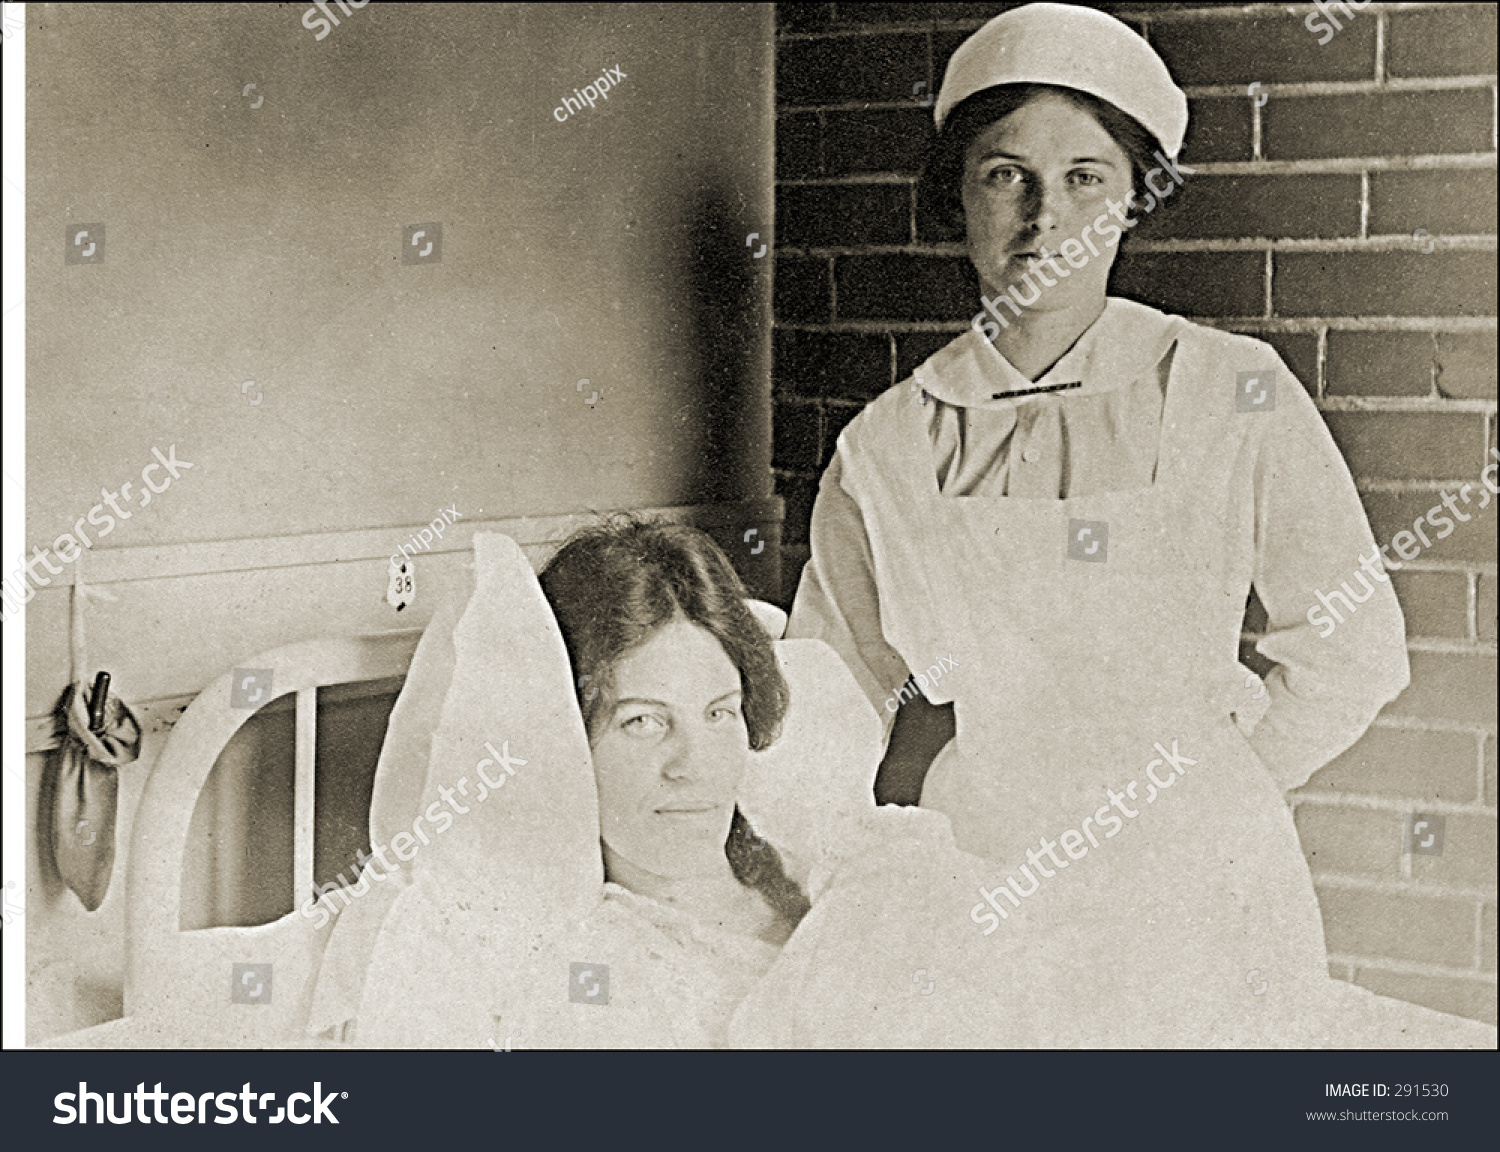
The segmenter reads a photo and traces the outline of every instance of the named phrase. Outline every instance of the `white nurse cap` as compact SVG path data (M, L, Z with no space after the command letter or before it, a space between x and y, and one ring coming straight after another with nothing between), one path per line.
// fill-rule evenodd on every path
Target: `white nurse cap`
M970 95L998 85L1030 83L1066 87L1093 95L1132 117L1153 134L1169 157L1181 150L1188 118L1186 96L1176 85L1163 61L1145 40L1116 18L1094 9L1055 3L1032 3L996 16L963 42L949 60L935 108L935 121L940 131L950 110Z

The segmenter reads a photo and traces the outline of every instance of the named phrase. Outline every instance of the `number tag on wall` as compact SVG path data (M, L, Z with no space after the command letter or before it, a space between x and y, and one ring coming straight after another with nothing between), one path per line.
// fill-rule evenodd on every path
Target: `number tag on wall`
M399 612L409 605L414 598L414 569L411 561L403 557L398 565L392 564L389 569L389 577L386 601Z

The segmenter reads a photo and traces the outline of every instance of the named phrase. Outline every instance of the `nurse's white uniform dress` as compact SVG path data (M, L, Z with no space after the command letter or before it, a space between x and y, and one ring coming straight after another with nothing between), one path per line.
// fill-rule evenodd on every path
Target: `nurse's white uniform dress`
M1375 545L1345 465L1306 391L1268 345L1112 298L1100 319L1045 377L1028 382L975 330L967 331L873 403L842 432L813 516L812 552L786 635L821 638L840 652L888 724L893 686L949 656L952 665L924 688L933 703L954 703L956 733L928 773L920 803L948 814L959 847L993 861L995 888L972 911L987 933L1014 931L1017 915L1053 959L1052 986L1074 1009L1053 1043L1309 1043L1307 1012L1328 1022L1330 984L1318 905L1284 793L1352 743L1408 681L1402 616L1386 577L1355 577ZM1264 686L1237 659L1244 604L1253 585L1271 621L1258 649L1277 664ZM1360 603L1325 637L1306 618L1318 592L1347 584ZM1020 400L992 398L998 393L1079 381L1082 386ZM1263 392L1246 374L1275 374L1260 408L1236 400ZM1360 1015L1374 998L1352 997Z

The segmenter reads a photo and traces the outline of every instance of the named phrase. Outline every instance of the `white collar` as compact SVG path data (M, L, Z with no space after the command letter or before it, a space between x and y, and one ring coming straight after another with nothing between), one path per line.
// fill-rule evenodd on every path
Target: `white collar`
M1063 384L1081 385L1064 391L1035 391L1034 396L1071 395L1109 391L1126 386L1154 367L1176 337L1177 318L1129 300L1109 298L1101 315L1042 377L1033 382L1027 379L973 326L932 356L912 373L915 386L953 406L968 408L998 407L1029 398L1013 394Z

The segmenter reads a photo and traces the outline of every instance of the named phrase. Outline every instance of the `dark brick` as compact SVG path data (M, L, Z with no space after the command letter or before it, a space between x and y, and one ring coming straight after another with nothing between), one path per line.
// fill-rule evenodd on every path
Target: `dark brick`
M918 242L925 244L952 243L964 243L966 239L966 229L961 215L956 213L950 215L922 195L923 188L920 183L915 187L916 197L915 219Z
M1497 349L1496 332L1437 333L1437 387L1441 396L1462 399L1496 399L1496 359Z
M781 550L781 595L775 602L777 606L790 613L803 570L810 557L810 548L806 545L787 545L783 543Z
M775 318L780 321L816 323L827 322L831 315L831 282L828 259L824 258L777 257L773 292Z
M776 175L779 180L810 178L822 175L821 136L818 113L792 113L777 116L775 130Z
M1496 187L1494 170L1421 170L1413 171L1371 172L1370 235L1410 235L1421 229L1434 236L1481 234L1493 235L1496 231Z
M969 320L978 306L972 268L965 258L897 255L884 255L839 257L835 263L839 319L920 320Z
M863 400L873 397L891 384L889 337L880 334L811 332L776 329L773 333L773 380L778 393L820 397L834 396Z
M1183 162L1190 166L1203 162L1251 160L1252 156L1252 99L1247 98L1220 97L1193 99L1189 101L1189 121L1182 157Z
M1375 79L1376 18L1371 14L1348 25L1323 46L1318 43L1318 34L1307 29L1302 16L1278 16L1236 21L1217 20L1153 21L1150 32L1151 40L1179 85L1201 86L1233 84L1368 80Z
M836 5L839 20L844 23L879 24L910 24L940 21L947 22L970 21L982 23L1010 8L1017 7L1016 3L906 3L845 3ZM960 33L960 40L970 34Z
M1122 253L1111 273L1110 294L1127 297L1169 312L1201 317L1260 316L1264 314L1263 272L1264 256L1257 252Z
M775 5L777 30L783 32L814 32L824 30L832 23L835 4L830 3L779 3Z
M911 242L911 193L908 185L860 184L856 185L786 185L777 190L776 233L778 247L826 247L880 244L899 245Z
M1496 71L1496 7L1492 4L1475 5L1444 5L1439 8L1408 12L1394 11L1389 16L1386 62L1389 77L1494 75Z
M1309 333L1266 332L1255 334L1274 348L1310 394L1316 395L1318 375L1317 335Z
M1376 726L1369 729L1352 747L1316 773L1304 788L1313 791L1332 791L1369 795L1392 795L1465 804L1476 800L1476 768L1478 749L1475 734Z
M1148 239L1173 238L1211 239L1248 237L1277 239L1358 236L1360 229L1360 177L1351 175L1199 176L1189 177L1162 209L1145 216L1135 235Z
M824 414L824 430L823 457L820 463L820 467L826 466L836 449L838 437L846 426L863 410L864 405L838 402L828 404Z
M774 404L773 445L773 468L795 472L816 472L820 466L820 411L817 402L777 399Z
M1391 480L1461 480L1478 474L1472 462L1483 450L1484 423L1481 414L1470 413L1375 411L1327 411L1324 418L1355 478Z
M782 531L782 544L792 546L807 545L809 537L808 532L813 505L816 497L819 480L817 476L775 473L776 494L782 496L785 502L785 518Z
M1427 721L1441 720L1478 726L1495 724L1497 703L1496 660L1494 653L1436 653L1410 652L1412 683L1402 695L1385 709L1384 715L1411 717Z
M932 55L934 76L939 84L945 75L948 62L955 51L972 33L964 31L934 30L932 34Z
M1494 563L1496 548L1496 510L1500 503L1491 496L1484 510L1479 509L1480 500L1487 495L1478 481L1480 466L1476 461L1473 466L1469 505L1465 506L1460 499L1457 505L1472 518L1468 523L1456 523L1455 531L1441 540L1433 536L1431 526L1424 527L1432 546L1421 548L1420 559L1471 564ZM1441 491L1420 492L1365 492L1361 497L1376 540L1382 544L1389 544L1398 532L1411 530L1413 522L1441 502ZM1391 549L1388 554L1400 564L1400 555ZM1449 489L1458 501L1459 485ZM1453 466L1455 471L1461 471L1465 465L1461 462Z
M777 52L777 97L779 104L796 106L911 101L914 82L930 82L927 72L928 43L926 33L855 35L782 41Z
M916 175L923 169L935 132L930 110L909 109L827 112L827 127L825 150L827 170L830 175L877 173Z
M1266 159L1288 160L1334 157L1374 157L1402 155L1491 152L1491 96L1487 89L1439 91L1272 98L1262 110L1263 124L1262 149Z
M1326 395L1403 396L1427 396L1432 394L1434 343L1432 333L1399 331L1383 332L1330 330L1328 334L1325 387Z
M1318 315L1339 316L1495 316L1495 262L1492 254L1476 252L1392 252L1278 253L1273 254L1273 311L1278 316Z
M1404 571L1390 575L1404 615L1408 637L1439 637L1468 639L1468 579L1465 573Z
M943 347L952 342L960 333L951 331L943 332L919 331L896 334L896 359L895 382L905 380L915 369Z

